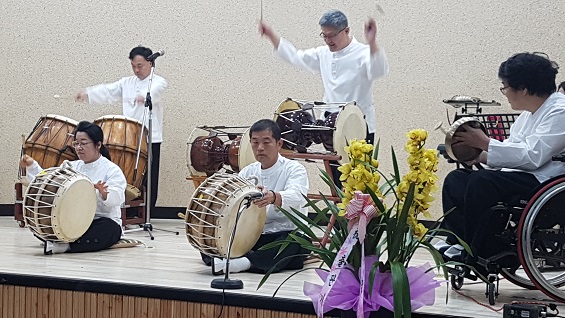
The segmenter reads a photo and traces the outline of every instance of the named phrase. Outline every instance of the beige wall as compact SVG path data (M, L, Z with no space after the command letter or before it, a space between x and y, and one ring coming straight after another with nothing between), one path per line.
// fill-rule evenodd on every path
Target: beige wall
M92 120L102 115L122 113L120 105L94 106L76 104L70 99L58 101L53 98L54 93L69 96L85 86L115 80L131 73L127 56L130 49L139 44L166 51L166 56L157 60L157 72L169 80L170 86L166 96L165 127L165 142L162 147L161 182L158 206L185 206L194 188L187 180L186 143L191 130L198 125L248 125L260 118L269 117L281 101L287 97L312 100L322 98L321 81L315 76L292 68L272 57L270 44L258 36L256 24L260 14L260 1L146 1L64 1L24 1L4 0L0 5L0 38L3 59L0 100L3 110L0 122L3 154L0 158L0 204L14 203L13 184L16 179L21 134L28 134L40 115L54 113L80 120ZM459 93L499 101L504 105L492 111L510 111L508 103L498 90L497 68L500 63L514 53L525 51L544 51L565 68L565 7L556 1L490 0L464 1L378 1L386 15L378 14L375 1L264 1L264 17L278 31L300 47L322 45L317 22L323 11L332 8L341 9L349 16L352 33L363 41L362 25L368 15L376 16L379 26L379 42L387 51L390 63L390 77L377 81L374 90L378 120L378 135L383 146L382 167L390 169L390 145L394 146L403 161L404 133L413 128L431 129L440 120L446 121L446 108L441 100ZM313 191L322 187L314 165L308 165ZM440 133L432 131L429 146L434 148L443 141ZM441 179L452 167L442 161L440 173ZM439 215L439 205L435 205L434 214ZM557 80L565 80L565 75L560 74Z

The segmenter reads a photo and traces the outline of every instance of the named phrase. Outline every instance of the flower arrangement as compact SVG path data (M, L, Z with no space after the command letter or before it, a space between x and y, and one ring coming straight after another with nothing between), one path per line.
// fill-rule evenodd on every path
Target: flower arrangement
M346 148L350 161L339 167L343 190L337 188L327 173L322 170L322 179L336 191L342 202L335 204L322 196L325 207L318 207L317 202L307 198L307 205L317 213L313 220L301 214L280 210L295 223L300 231L310 237L311 242L291 233L291 241L299 243L319 256L323 263L315 271L324 282L322 286L305 282L304 293L312 299L316 311L319 317L330 309L353 310L360 317L369 317L370 313L382 307L394 312L395 317L411 317L411 311L425 305L432 305L435 300L435 288L439 287L429 264L413 267L408 265L417 248L423 247L430 252L437 266L443 265L442 257L426 238L434 233L418 222L418 216L430 217L428 210L434 199L432 195L437 189L437 151L424 148L428 134L425 130L417 129L406 133L408 139L405 148L408 153L409 172L401 178L395 154L392 148L393 174L387 175L380 171L378 156L379 144L374 146L362 140L351 140ZM335 225L330 229L328 245L320 245L315 229L326 231L324 227L317 224L321 221L329 222L328 213L335 219ZM288 242L275 242L263 248L278 247L282 250ZM267 273L258 287L265 282L271 273Z

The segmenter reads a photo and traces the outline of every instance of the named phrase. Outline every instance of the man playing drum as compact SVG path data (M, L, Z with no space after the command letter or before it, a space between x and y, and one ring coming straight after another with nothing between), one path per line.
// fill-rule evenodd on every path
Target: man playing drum
M130 52L129 57L134 76L125 77L114 83L104 84L89 87L76 95L75 100L82 102L87 102L91 104L99 104L116 103L121 100L123 107L123 115L132 118L144 123L147 128L148 122L148 116L145 112L145 99L148 88L151 71L151 64L147 59L153 52L148 48L139 46L134 48ZM166 80L162 76L154 75L151 85L151 99L153 107L152 133L151 198L151 210L153 211L157 200L160 159L160 146L163 140L163 117L164 109L162 101L163 94L167 86Z
M306 214L308 209L303 207L306 202L303 196L306 195L309 187L306 169L300 163L287 159L279 154L282 144L280 129L274 121L267 119L257 121L252 125L249 131L253 153L257 161L247 166L238 174L243 178L258 178L258 188L264 195L262 199L254 200L253 204L259 207L266 207L267 215L265 225L259 239L251 251L243 257L230 260L230 272L250 271L260 273L266 273L277 263L276 269L272 272L278 272L285 269L299 269L303 267L305 256L291 257L277 264L281 259L293 255L308 254L309 252L296 243L291 243L278 255L279 248L259 250L262 246L275 241L286 240L288 236L296 227L278 208L283 208L287 211L294 209ZM215 259L214 268L217 272L225 267L225 260Z
M376 127L376 118L372 92L372 84L374 80L388 74L389 70L388 61L384 49L377 44L377 26L374 19L369 19L365 25L364 34L368 45L358 42L355 37L351 37L347 17L340 10L331 10L323 14L319 22L321 29L320 35L327 45L305 50L297 50L289 41L277 35L273 29L262 20L259 24L259 31L261 35L267 37L274 46L276 56L293 65L316 74L320 74L324 88L323 101L327 103L339 103L355 101L364 114L368 127L367 141L373 144ZM337 168L334 172L334 179L339 180Z
M443 189L443 208L445 215L444 226L459 236L472 248L473 256L464 256L463 249L452 236L446 240L453 245L443 253L449 258L456 259L464 258L468 264L473 265L477 259L477 253L482 257L489 257L495 254L492 243L494 234L499 233L503 229L493 229L487 225L492 224L490 208L501 202L508 202L512 198L525 199L541 183L551 178L565 173L565 164L553 161L551 157L565 151L565 95L556 93L555 78L559 67L543 53L519 53L511 57L500 65L498 75L502 82L501 91L507 98L513 110L522 111L510 129L510 136L503 141L488 137L481 128L472 128L453 134L453 146L466 146L482 150L478 158L467 164L472 165L478 163L485 164L493 169L458 169L449 173L444 182Z
M71 243L60 243L45 241L44 252L47 255L54 253L75 252L91 252L106 249L118 242L122 234L121 205L125 199L126 178L120 168L110 160L108 151L103 144L103 130L98 126L85 120L78 124L75 132L73 145L78 156L79 160L64 163L63 165L69 163L72 168L90 178L96 191L96 209L94 219L86 232L78 239ZM26 168L27 177L30 181L44 169L32 158L24 154L19 165ZM82 202L76 202L76 206L79 210Z

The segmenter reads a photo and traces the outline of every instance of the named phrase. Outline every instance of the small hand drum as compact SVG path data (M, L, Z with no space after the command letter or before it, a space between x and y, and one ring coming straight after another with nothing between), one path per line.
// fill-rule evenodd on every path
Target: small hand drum
M322 144L327 151L334 152L342 156L342 161L348 161L348 155L344 148L347 144L348 140L354 139L361 140L366 138L367 128L363 113L355 103L340 104L329 106L322 103L314 103L306 104L298 102L288 98L279 105L275 113L274 120L281 130L283 141L283 148L300 152L307 152L307 150L313 143ZM323 119L314 119L315 111L322 112L326 109L332 109L336 107L340 109L336 112L332 112Z
M454 134L458 132L464 131L470 127L473 128L479 128L485 132L488 135L486 127L475 117L464 117L454 122L451 126L449 130L445 132L445 143L446 151L451 158L459 162L463 162L464 163L475 159L482 153L482 149L475 148L454 143L452 139Z
M250 142L248 126L243 132L226 132L230 128L240 128L238 127L222 127L220 128L203 126L195 128L189 137L189 141L187 144L187 163L191 176L210 176L215 173L220 171L224 166L228 166L233 172L238 172L246 166L256 161L254 157Z
M190 201L185 215L186 233L189 243L204 254L215 257L227 257L229 240L235 223L236 217L245 196L258 191L252 182L236 175L216 173L204 181L195 191ZM243 211L239 219L232 246L230 257L234 258L243 256L253 247L259 238L265 225L266 215L266 209L258 207L252 204L249 208Z
M81 237L91 225L95 214L97 204L95 188L89 178L69 167L65 168L48 168L39 173L29 185L24 196L24 221L35 236L45 241L72 242Z

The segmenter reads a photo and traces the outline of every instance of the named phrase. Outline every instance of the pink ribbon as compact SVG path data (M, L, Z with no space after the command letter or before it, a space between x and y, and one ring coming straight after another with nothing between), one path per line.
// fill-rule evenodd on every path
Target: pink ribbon
M346 212L345 217L349 220L348 229L350 230L356 222L359 224L359 241L362 245L365 238L366 232L366 228L368 223L373 217L377 215L377 210L373 205L371 196L360 191L354 191L354 197L349 203L346 208Z

